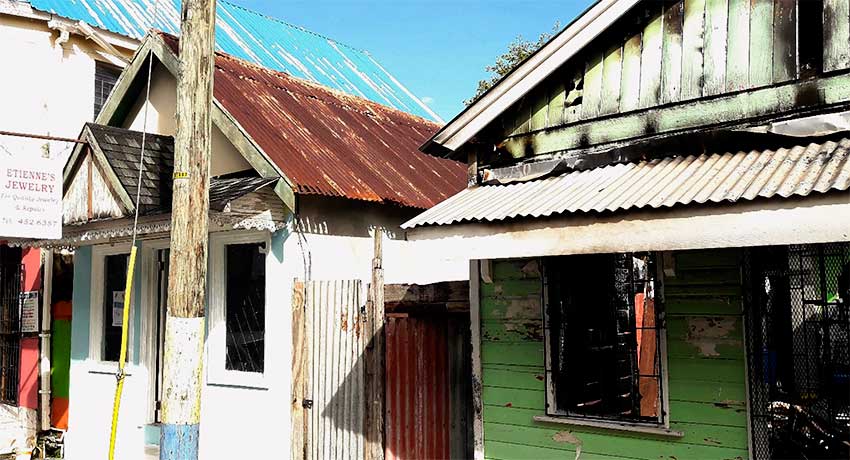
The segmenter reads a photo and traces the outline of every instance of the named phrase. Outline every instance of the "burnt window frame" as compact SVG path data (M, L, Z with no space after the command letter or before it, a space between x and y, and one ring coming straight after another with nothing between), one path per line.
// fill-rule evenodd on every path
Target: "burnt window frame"
M667 336L667 331L665 317L663 252L638 252L607 254L611 256L633 256L637 254L645 254L653 259L654 269L651 274L653 283L653 297L655 313L656 353L659 368L656 376L658 380L658 414L656 419L642 419L624 416L583 414L558 407L554 374L553 351L551 321L551 285L553 281L551 276L553 259L572 256L565 256L548 257L541 260L542 274L542 283L545 365L545 417L534 417L539 421L544 421L604 427L629 430L645 431L651 433L681 436L681 433L670 431ZM632 286L632 299L635 294L635 280L631 277L629 282ZM632 319L632 326L635 331L637 326ZM634 313L634 303L631 303L632 313ZM637 379L639 385L641 373Z
M115 87L123 70L122 68L104 61L95 60L93 102L93 120L97 120L98 117ZM109 91L104 94L104 86L109 85Z

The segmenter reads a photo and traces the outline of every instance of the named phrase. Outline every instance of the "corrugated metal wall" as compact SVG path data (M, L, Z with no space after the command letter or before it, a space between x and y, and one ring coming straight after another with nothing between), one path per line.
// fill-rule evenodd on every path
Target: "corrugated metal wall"
M311 281L304 284L304 293L305 361L307 371L304 384L305 399L312 401L312 408L307 410L305 419L304 456L309 460L347 459L358 460L364 458L365 385L365 369L363 355L365 345L362 330L361 306L363 305L362 282L358 280L338 280L334 281Z
M447 348L447 322L445 317L390 317L385 322L386 342L386 383L385 428L385 456L386 460L443 459L449 458L450 417L448 353Z

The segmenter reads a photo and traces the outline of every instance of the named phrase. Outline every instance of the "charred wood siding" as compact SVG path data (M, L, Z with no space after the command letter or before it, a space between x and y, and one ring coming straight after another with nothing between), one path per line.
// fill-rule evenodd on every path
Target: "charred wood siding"
M817 54L815 61L822 63L814 74L850 69L850 0L681 0L665 2L646 1L602 35L584 51L557 71L496 120L488 132L496 142L538 131L564 127L576 122L745 90L766 87L813 76L808 67L812 52ZM511 155L519 157L540 153L532 146L508 149ZM592 138L566 145L564 149L594 144ZM579 89L579 97L570 97L571 88Z
M677 440L562 425L552 425L533 421L533 417L545 413L544 345L542 311L542 281L537 260L492 261L489 279L482 279L480 292L481 314L485 457L491 459L526 458L574 458L577 444L581 446L581 458L625 457L639 459L678 458L703 458L708 459L747 458L747 426L744 356L741 326L741 291L739 254L735 251L676 252L673 256L675 275L665 277L670 412L671 428L684 431L685 436Z

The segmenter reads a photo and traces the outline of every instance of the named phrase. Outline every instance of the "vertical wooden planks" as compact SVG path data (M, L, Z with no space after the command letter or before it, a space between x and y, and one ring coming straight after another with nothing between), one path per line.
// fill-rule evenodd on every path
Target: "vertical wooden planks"
M548 108L548 99L545 84L532 91L532 108L530 124L530 131L536 131L546 127Z
M308 360L310 350L306 335L305 295L304 282L296 280L293 284L292 305L292 371L291 394L292 403L291 412L292 423L291 434L291 459L296 460L306 460L307 430L309 423L309 415L304 406L303 402L307 395L307 389L310 385L309 380L310 369Z
M584 78L584 86L582 108L582 118L585 119L593 118L599 115L602 89L603 63L603 55L600 53L591 53L586 63Z
M659 3L658 13L649 22L646 26L643 33L643 46L641 56L640 97L640 107L648 107L657 104L660 100L662 58L663 18L663 14Z
M722 93L725 89L726 75L727 35L729 5L727 0L706 0L705 11L705 29L703 63L703 95L708 96Z
M731 92L745 89L749 86L750 30L750 25L751 0L728 0L727 56L726 67L726 90Z
M626 40L623 49L623 53L621 74L622 78L621 85L620 108L621 112L633 110L639 107L640 101L641 54L641 33L638 33Z
M797 0L775 0L774 7L773 42L774 46L773 53L773 82L778 83L787 81L796 78L798 71L797 22Z
M553 86L548 104L547 127L555 127L563 124L564 104L566 95L564 82L560 78Z
M664 14L663 27L662 76L661 103L677 102L681 96L682 72L683 63L682 54L682 36L684 5L684 0L682 0L666 7Z
M603 62L602 88L601 97L600 114L604 115L614 113L618 111L620 107L620 90L622 67L622 59L623 45L619 42L607 50Z
M828 72L843 69L850 67L850 0L823 0L823 71Z
M563 116L563 124L571 123L580 119L584 87L584 67L579 70L573 70L565 84L565 96Z
M751 0L750 23L750 35L749 78L748 87L752 88L767 85L773 81L773 32L774 10L774 0Z
M681 100L701 97L703 90L703 80L706 4L706 0L684 0L684 12L682 46L682 57Z

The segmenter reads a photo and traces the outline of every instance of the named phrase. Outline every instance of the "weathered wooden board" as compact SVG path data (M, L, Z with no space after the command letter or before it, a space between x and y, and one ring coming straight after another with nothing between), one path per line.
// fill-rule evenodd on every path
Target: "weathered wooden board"
M850 67L850 0L823 0L823 16L824 20L823 29L823 71L828 72L843 69Z
M640 91L640 107L648 107L656 105L661 99L661 77L663 38L663 26L664 18L661 9L661 2L658 2L656 15L650 19L643 32L641 58Z
M668 103L678 101L681 97L682 75L683 60L682 55L683 38L684 0L666 6L663 18L662 61L662 78L661 103Z
M622 70L623 48L621 43L617 43L606 52L603 63L603 70L600 115L605 115L618 112L620 108L620 102Z
M718 94L725 90L726 78L726 70L728 13L729 9L728 0L706 0L705 9L705 29L703 51L703 95L708 96Z
M637 109L640 105L641 65L641 50L642 38L640 32L627 39L623 48L623 55L621 75L622 75L620 105L621 112Z
M706 31L706 0L684 0L684 16L682 34L682 53L681 100L697 98L702 96L704 80L704 51Z
M750 15L749 70L749 76L748 87L754 87L763 86L771 83L773 79L773 67L774 37L773 32L774 10L774 0L752 0Z
M582 107L582 118L586 119L598 116L600 112L602 93L602 81L603 75L604 57L602 53L591 53L586 63L584 78L584 85Z
M530 123L530 130L534 131L542 129L548 125L546 123L548 111L548 98L546 88L545 87L535 90L532 97L532 113Z
M547 125L549 127L558 126L563 123L564 111L564 104L566 97L565 85L564 85L563 81L558 81L553 87L550 95L550 99L548 104Z
M796 78L798 73L798 47L797 0L775 0L774 9L773 31L774 35L773 64L773 82L778 83L787 81Z
M750 33L751 23L750 19L751 13L750 0L728 0L727 56L726 91L732 92L746 89L749 84Z

